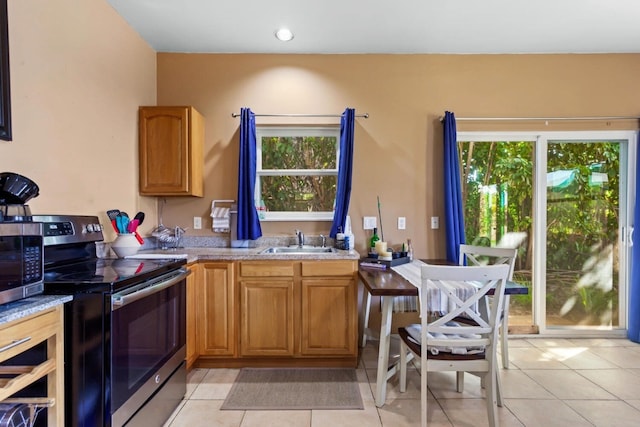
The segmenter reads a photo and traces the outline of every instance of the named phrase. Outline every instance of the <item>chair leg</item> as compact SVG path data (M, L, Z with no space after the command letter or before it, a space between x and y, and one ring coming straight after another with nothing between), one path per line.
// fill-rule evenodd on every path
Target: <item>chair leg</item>
M502 364L504 369L509 369L508 339L508 326L509 308L509 304L510 296L505 294L504 299L503 316L501 324L501 329L500 333L501 337L501 342Z
M483 377L486 385L485 395L489 425L491 427L495 427L499 426L498 411L497 385L498 381L497 372L494 368L495 364Z
M371 295L365 288L366 297L364 303L364 322L363 326L362 347L366 347L368 325L370 314L371 299Z
M428 401L428 394L427 377L428 373L427 358L427 350L425 345L423 344L420 358L421 362L421 392L420 396L421 400L421 427L427 427L428 407L427 409Z
M500 371L496 368L494 371L496 375L496 386L495 384L496 390L496 394L497 406L502 408L503 404L503 400L501 390L501 382Z
M407 354L409 350L405 343L401 339L400 344L400 360L399 383L399 388L401 393L404 393L406 391L406 387L407 367L408 361Z

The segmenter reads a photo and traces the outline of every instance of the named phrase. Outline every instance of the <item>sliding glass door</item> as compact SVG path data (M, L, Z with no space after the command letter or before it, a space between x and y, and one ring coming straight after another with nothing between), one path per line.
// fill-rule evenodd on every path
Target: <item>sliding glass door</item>
M620 178L626 170L621 168L623 157L627 151L627 141L605 138L592 140L574 139L557 140L547 138L546 195L546 225L545 292L546 298L545 323L548 328L563 326L610 329L621 326L619 306L625 301L621 296L621 272L624 248L620 233L626 224L626 180Z
M519 248L514 279L530 287L530 295L512 298L510 322L516 333L537 332L553 334L602 331L620 331L626 328L626 305L628 270L628 221L631 217L629 198L635 166L629 163L630 152L635 150L635 132L577 132L541 133L537 135L493 133L474 134L462 132L458 134L465 214L466 243L490 246L510 246Z

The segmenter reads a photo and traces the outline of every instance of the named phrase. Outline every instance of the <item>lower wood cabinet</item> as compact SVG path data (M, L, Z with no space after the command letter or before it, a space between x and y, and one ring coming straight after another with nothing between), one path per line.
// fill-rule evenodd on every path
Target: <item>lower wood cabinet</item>
M348 356L357 354L357 322L357 294L356 279L357 263L353 261L319 261L317 262L301 262L301 346L300 353L307 356L340 355Z
M199 355L197 347L197 297L196 293L199 282L199 275L200 265L196 263L186 266L191 273L186 279L186 353L186 365L187 369L190 369Z
M7 403L27 403L43 406L52 406L48 409L47 418L47 426L52 427L62 427L64 423L64 355L63 306L59 305L47 310L30 315L21 319L0 325L0 402ZM29 350L38 344L46 341L46 360L37 365L17 366L6 361ZM47 377L47 395L30 398L11 396L45 376Z
M196 294L197 300L197 317L196 321L197 339L197 345L199 357L206 356L224 356L228 357L237 355L237 302L233 262L206 262L201 264L200 281Z
M197 366L207 367L274 366L356 366L357 359L357 260L309 261L251 260L231 262L202 262L196 291L197 319Z
M241 315L240 356L292 356L294 352L294 283L292 278L288 279L247 280L241 280L240 284L241 296Z

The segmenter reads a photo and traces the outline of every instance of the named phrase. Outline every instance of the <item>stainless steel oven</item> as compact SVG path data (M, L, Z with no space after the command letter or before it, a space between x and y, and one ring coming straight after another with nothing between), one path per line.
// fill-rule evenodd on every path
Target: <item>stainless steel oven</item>
M186 391L185 347L186 301L185 291L187 272L184 259L141 260L137 259L100 259L95 256L95 243L102 240L102 233L96 217L48 216L39 218L43 223L46 236L55 230L55 237L45 237L45 293L73 295L73 300L65 305L65 425L75 427L162 426L183 398Z
M114 426L124 425L159 426L165 421L168 414L163 414L162 408L166 405L166 398L160 399L146 406L143 413L137 412L156 391L159 385L173 378L174 382L168 387L175 387L184 384L185 371L184 360L186 355L185 320L186 301L185 286L185 270L179 270L151 281L111 295L111 388L112 422ZM184 394L184 390L176 401L170 408L175 408Z
M43 289L43 237L42 224L33 222L4 222L0 220L0 305L19 299L42 293Z

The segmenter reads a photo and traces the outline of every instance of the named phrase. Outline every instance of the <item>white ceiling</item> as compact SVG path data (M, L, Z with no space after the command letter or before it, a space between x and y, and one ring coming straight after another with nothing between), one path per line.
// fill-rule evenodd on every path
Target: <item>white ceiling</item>
M294 0L106 0L157 52L242 53L565 53L640 53L640 0ZM290 28L296 36L291 42L280 42L274 36L275 30L282 26Z

